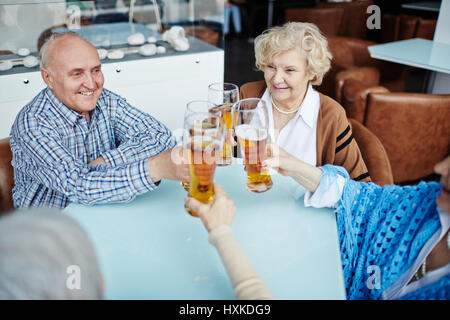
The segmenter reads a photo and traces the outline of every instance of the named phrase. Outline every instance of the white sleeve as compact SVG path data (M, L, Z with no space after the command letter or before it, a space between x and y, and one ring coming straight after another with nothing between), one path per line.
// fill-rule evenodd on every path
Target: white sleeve
M307 190L304 197L304 203L305 207L311 207L311 206L316 208L329 207L335 208L342 194L343 190L345 184L347 179L340 175L336 175L330 183L325 183L322 179L318 187L314 193Z

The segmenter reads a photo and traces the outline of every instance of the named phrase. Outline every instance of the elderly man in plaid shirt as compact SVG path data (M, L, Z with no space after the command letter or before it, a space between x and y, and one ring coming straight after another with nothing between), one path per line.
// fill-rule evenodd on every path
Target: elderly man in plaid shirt
M11 129L11 147L13 154L13 161L15 185L13 192L14 207L50 206L64 209L71 201L86 204L129 201L137 195L156 189L160 179L189 180L188 165L174 163L171 158L171 151L179 151L174 138L168 128L151 116L133 107L123 98L103 88L104 80L96 48L76 34L67 33L51 36L41 49L41 73L47 87L20 111Z

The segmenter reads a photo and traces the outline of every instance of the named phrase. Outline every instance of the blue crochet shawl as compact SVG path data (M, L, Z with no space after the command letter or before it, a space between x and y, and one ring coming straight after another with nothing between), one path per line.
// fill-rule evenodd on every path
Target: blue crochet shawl
M330 165L321 166L323 172L319 189L325 188L336 179L338 174L347 179L344 189L336 210L336 214L345 284L348 299L381 299L383 291L395 282L414 262L423 246L432 235L439 230L441 226L435 200L440 191L441 187L439 183L420 183L419 185L402 187L394 185L382 187L372 183L361 183L350 180L348 174L344 168ZM450 274L443 277L438 281L399 298L401 299L450 299ZM379 286L368 286L368 279L372 275L368 270L374 266L378 266L380 273Z

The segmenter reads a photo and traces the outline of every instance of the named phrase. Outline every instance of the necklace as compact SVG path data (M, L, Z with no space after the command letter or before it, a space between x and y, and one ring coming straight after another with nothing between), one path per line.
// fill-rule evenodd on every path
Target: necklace
M300 106L293 110L289 111L285 111L280 109L274 102L272 97L271 96L271 101L274 108L279 112L286 115L292 114L297 112L300 108Z
M417 270L416 274L415 272L415 277L416 281L420 279L420 278L425 276L426 272L426 258L422 265L420 269L421 273L421 276L419 276L419 270Z
M448 232L447 237L447 246L449 250L450 248L450 232Z
M426 268L426 258L422 265L420 269L421 276L419 276L419 269L415 274L415 279L418 280L422 277L424 277L427 271ZM450 248L450 233L448 233L447 236L447 246L449 250Z

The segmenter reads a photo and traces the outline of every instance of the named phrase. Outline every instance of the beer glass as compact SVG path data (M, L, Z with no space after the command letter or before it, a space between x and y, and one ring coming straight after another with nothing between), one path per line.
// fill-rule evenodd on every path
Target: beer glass
M213 185L213 181L216 165L216 154L222 150L224 127L221 123L221 117L207 112L196 112L185 115L183 138L183 146L188 155L190 176L189 187L189 195L203 203L209 203L213 198L214 192ZM189 210L185 210L193 216L198 217L196 213Z
M217 165L223 166L230 165L232 162L233 155L232 150L231 139L233 139L233 131L232 114L231 110L233 104L239 100L239 89L237 85L229 83L216 82L218 83L213 83L208 86L208 100L217 105L214 109L216 112L220 111L226 126L226 136L223 148L222 154L219 154L217 160Z
M220 117L221 115L220 111L215 110L213 109L217 106L213 103L208 101L202 100L194 100L187 103L184 118L186 118L189 114L201 112L206 113L210 112ZM189 181L182 181L181 184L183 188L187 191L189 191Z
M240 146L241 152L244 156L244 162L247 173L247 183L246 187L249 191L257 193L265 192L271 188L273 184L267 167L263 166L262 163L267 157L267 153L266 148L269 136L268 133L268 111L264 101L257 98L250 98L238 101L233 107L233 121L236 135Z

